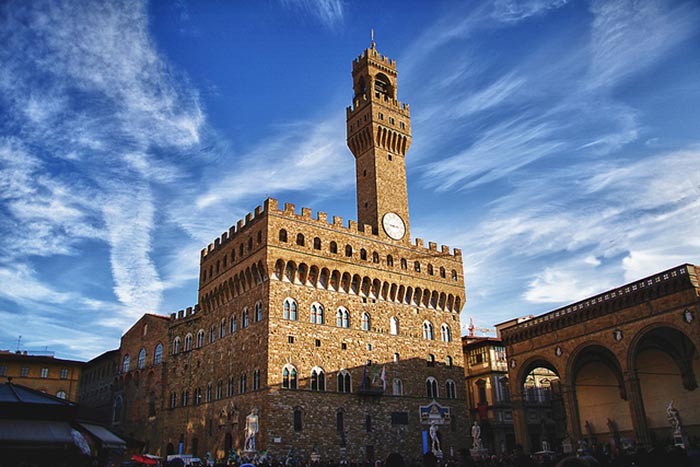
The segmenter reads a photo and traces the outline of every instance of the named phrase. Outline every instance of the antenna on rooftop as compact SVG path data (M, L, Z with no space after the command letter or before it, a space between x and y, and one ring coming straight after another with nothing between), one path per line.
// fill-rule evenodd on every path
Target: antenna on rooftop
M20 335L18 336L17 345L17 349L15 350L19 351L20 349L21 340L22 336Z
M371 32L371 46L374 50L375 47L374 34L374 30L372 27Z

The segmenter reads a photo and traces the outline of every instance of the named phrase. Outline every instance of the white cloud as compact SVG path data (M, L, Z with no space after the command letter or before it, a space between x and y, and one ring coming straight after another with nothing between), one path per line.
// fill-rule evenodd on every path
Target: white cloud
M317 19L325 26L331 29L342 23L344 15L344 9L342 0L280 0L283 5L289 8L295 9L304 14L307 14Z
M494 5L493 17L497 20L508 23L513 23L521 21L530 17L544 14L549 11L564 6L569 0L495 0Z

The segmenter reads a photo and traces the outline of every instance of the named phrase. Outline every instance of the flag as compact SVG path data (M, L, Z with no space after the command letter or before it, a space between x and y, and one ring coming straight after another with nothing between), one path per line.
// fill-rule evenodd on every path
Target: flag
M383 384L383 390L386 391L386 385L387 387L386 380L386 374L385 367L384 365L381 373L380 378Z
M377 365L374 365L373 371L372 382L373 386L376 382L377 374Z

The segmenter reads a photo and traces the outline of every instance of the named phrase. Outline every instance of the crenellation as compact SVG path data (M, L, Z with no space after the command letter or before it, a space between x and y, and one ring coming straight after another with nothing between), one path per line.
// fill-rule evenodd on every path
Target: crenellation
M359 232L358 224L357 221L352 220L348 220L348 229L352 232Z
M220 245L221 243L220 238L216 238L214 241L214 249L217 249Z
M243 219L239 219L236 224L237 228L238 231L240 232L243 228L244 224L244 220Z
M304 220L305 219L311 220L312 211L310 208L302 207L301 214L302 212L301 216Z
M245 224L248 225L252 222L253 218L253 214L251 213L247 213L245 217Z
M415 238L415 246L422 248L425 248L424 244L424 240L421 238Z
M450 250L448 246L446 245L441 245L441 252L445 254L449 254L450 252Z
M294 215L296 207L294 203L285 202L284 207L284 213Z
M231 240L235 235L237 231L235 225L233 225L229 228L228 235Z
M434 242L430 241L429 243L428 241L428 249L431 251L437 251L437 244Z
M320 211L318 211L317 214L317 219L318 221L323 223L326 224L328 223L327 218L327 213Z
M343 218L340 216L333 215L333 225L335 226L342 227L343 225Z
M259 218L263 212L263 210L262 206L258 205L254 210L254 216L255 218Z

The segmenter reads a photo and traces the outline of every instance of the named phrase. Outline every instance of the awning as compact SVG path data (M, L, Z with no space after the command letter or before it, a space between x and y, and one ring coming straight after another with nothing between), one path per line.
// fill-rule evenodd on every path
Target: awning
M126 442L107 429L101 426L85 423L80 423L79 425L86 430L101 443L103 448L122 449L126 448Z
M70 425L66 422L53 421L0 419L0 443L26 443L35 445L39 445L73 444Z

